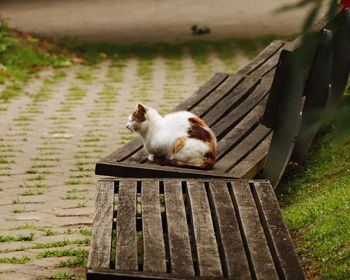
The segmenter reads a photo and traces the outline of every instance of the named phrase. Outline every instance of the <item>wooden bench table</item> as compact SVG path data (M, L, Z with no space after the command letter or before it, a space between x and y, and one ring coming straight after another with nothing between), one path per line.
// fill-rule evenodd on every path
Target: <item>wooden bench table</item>
M88 264L87 279L138 279L142 278L153 279L226 278L237 279L305 279L290 237L284 222L272 186L266 181L191 179L184 180L176 179L103 179L98 181L97 190L96 209L92 231L92 240Z

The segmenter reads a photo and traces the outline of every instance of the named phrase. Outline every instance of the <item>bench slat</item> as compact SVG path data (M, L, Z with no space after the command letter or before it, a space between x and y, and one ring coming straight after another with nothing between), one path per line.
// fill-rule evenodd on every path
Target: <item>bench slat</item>
M200 276L218 276L222 274L221 264L212 220L206 191L204 185L197 181L189 181L187 185L188 191L188 195L191 207L191 212L193 227L195 243L197 250L197 254Z
M116 253L117 251L116 260L116 269L123 270L138 270L137 251L136 226L136 181L128 181L124 180L120 182L119 191L119 204L117 218L117 234Z
M266 97L260 103L241 120L234 128L219 141L217 147L218 151L217 160L221 159L227 152L230 148L236 146L239 141L240 141L249 134L260 121L261 118L264 111L265 106L266 102Z
M291 63L287 75L285 84L281 93L282 95L278 106L279 110L277 114L274 116L276 120L273 125L274 131L266 161L266 165L263 172L263 177L269 179L273 187L277 186L289 162L295 143L295 139L300 129L301 122L302 98L304 87L304 74L301 68L301 65L296 63ZM286 61L298 61L299 52L284 52Z
M272 82L272 77L269 76L263 79L262 81L248 97L241 103L239 107L234 108L225 115L225 118L222 118L211 127L214 132L219 140L229 131L246 115L258 104L259 104L268 93Z
M103 268L109 268L110 264L110 258L112 239L113 212L114 208L113 206L114 198L114 181L98 181L97 186L97 194L95 204L95 215L93 221L92 233L91 240L91 248L88 261L88 268L94 268L92 269Z
M252 75L256 77L263 77L269 73L269 75L272 71L272 70L276 68L279 58L282 49L280 49L274 53L264 64L253 72Z
M276 254L275 258L280 266L280 273L284 275L284 279L305 279L300 263L298 259L290 236L286 226L275 195L273 190L270 184L266 183L255 182L253 188L257 205L257 208L263 218L264 227L270 237L270 241L275 248L274 253Z
M326 109L327 101L331 92L331 81L333 61L332 42L332 32L328 30L322 30L321 37L319 45L317 49L311 69L309 78L306 84L304 94L306 97L303 108L301 128L296 140L294 155L298 160L302 162L306 159L307 153L315 137L321 128L324 122L325 116L327 113Z
M135 177L135 176L143 178L189 178L232 178L232 176L218 170L214 168L213 170L204 170L192 168L183 168L171 166L163 166L155 163L149 162L142 164L130 162L131 163L121 162L116 165L105 162L101 162L96 165L96 168L101 175L108 175L118 177Z
M142 211L143 231L144 253L144 271L162 272L166 272L165 253L164 241L162 224L161 215L159 193L159 186L157 181L153 180L143 180L142 185Z
M213 183L209 183L209 192L212 199L215 210L215 214L217 221L218 234L219 234L223 251L228 277L234 277L237 279L251 279L250 271L241 237L241 234L233 206L227 186L226 182L215 182Z
M231 184L234 202L237 206L246 241L248 246L249 252L256 276L257 279L278 279L273 260L270 254L270 250L265 237L263 228L260 222L259 215L248 183L237 181Z
M240 178L251 179L263 169L266 158L271 141L272 135L272 131L263 141L240 162L231 170L229 172L233 177Z
M271 130L263 125L259 125L234 148L216 163L216 167L224 170L227 172L233 168L236 164L238 162L259 144L267 135Z
M182 190L181 181L177 180L164 181L164 189L166 210L168 230L169 243L171 267L172 273L179 274L186 276L194 276L194 270L187 224L186 214Z
M224 116L231 110L235 108L239 105L243 98L249 95L258 84L260 82L256 78L252 78L248 77L241 83L231 92L223 98L216 104L215 108L203 116L203 118L209 126L213 126L218 120Z
M215 91L202 101L195 107L190 111L194 113L201 117L205 114L210 110L216 110L216 104L224 97L228 94L232 94L230 93L243 79L242 75L237 74L233 74L235 75L229 75L228 77Z
M327 103L327 118L324 123L324 126L328 126L330 122L334 113L335 109L345 90L349 76L350 70L350 51L349 53L350 45L350 9L343 8L326 26L326 28L333 32L333 56L332 79L331 83L332 83L331 95L330 96Z
M250 74L263 64L272 56L279 50L283 47L285 43L282 41L277 40L272 42L271 42L264 50L247 65L242 68L238 71L239 74L243 74L248 75Z

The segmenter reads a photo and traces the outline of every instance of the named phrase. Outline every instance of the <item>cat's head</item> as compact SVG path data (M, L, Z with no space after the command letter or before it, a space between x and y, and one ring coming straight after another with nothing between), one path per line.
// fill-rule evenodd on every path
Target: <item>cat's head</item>
M155 120L155 118L159 116L159 114L152 108L139 103L136 107L135 111L128 117L128 121L126 127L128 129L133 132L137 132L142 133L146 131L151 123Z

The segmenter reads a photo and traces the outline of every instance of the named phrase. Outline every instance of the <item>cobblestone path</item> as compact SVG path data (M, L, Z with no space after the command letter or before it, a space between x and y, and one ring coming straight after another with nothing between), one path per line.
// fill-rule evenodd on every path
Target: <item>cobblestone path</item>
M164 114L182 100L190 95L216 71L234 71L241 64L245 64L247 59L241 50L237 50L239 57L235 55L235 47L224 56L216 49L208 49L199 53L184 50L177 55L169 55L165 52L147 57L134 56L117 60L106 60L99 64L92 66L81 65L42 72L5 103L0 103L0 279L84 279L86 258L88 253L90 238L90 230L94 209L95 182L94 165L97 160L115 149L135 136L124 128L127 116L133 109L137 101L153 106Z

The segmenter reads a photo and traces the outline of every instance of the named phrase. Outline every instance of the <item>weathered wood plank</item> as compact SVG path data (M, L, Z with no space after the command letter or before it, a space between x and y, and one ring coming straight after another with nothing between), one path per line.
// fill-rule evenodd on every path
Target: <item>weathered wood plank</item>
M269 237L269 241L274 248L275 262L278 263L278 269L280 278L285 279L306 279L296 253L287 228L285 224L274 192L269 183L263 183L255 182L253 190L254 190L253 194L258 207L257 208L263 218L263 225Z
M331 94L327 103L327 114L328 118L324 122L323 126L327 126L330 122L334 113L336 107L343 94L346 87L349 76L350 68L350 51L349 53L350 45L350 10L345 8L337 14L325 27L333 32L333 51L332 84Z
M275 74L272 84L269 96L267 102L263 118L262 119L262 123L268 127L273 128L276 121L276 117L278 113L279 106L281 101L283 88L284 87L288 72L290 63L289 61L291 54L289 51L283 50L281 51Z
M217 147L218 152L217 159L221 159L227 152L230 148L236 146L238 142L239 142L249 134L260 121L263 114L267 98L265 98L251 111L229 132L218 142Z
M272 42L271 42L263 51L248 64L240 69L237 73L242 74L249 75L250 74L263 64L272 56L279 50L282 48L285 43L282 41L277 40Z
M234 75L229 75L225 81L218 87L208 96L203 100L195 107L190 111L201 117L206 113L214 108L219 101L233 90L241 81L242 83L243 78L241 75L237 74L232 74Z
M236 206L239 213L239 218L243 228L245 239L247 243L252 264L253 264L255 273L257 279L278 279L278 277L272 257L265 236L264 231L260 222L259 216L248 182L236 181L231 184L233 197L232 198Z
M254 77L263 77L272 71L273 68L274 70L277 66L280 54L282 50L283 49L280 49L274 53L265 63L255 70L251 75Z
M121 270L138 270L137 251L136 226L136 181L126 180L121 180L119 187L119 204L118 211L117 224L116 263L116 269Z
M144 264L143 269L144 271L159 272L166 272L165 251L163 232L161 217L159 193L159 182L156 180L142 180L142 210L143 232L144 256Z
M246 97L250 95L250 94L259 83L260 81L255 78L250 78L248 77L236 87L230 93L220 100L220 102L216 104L215 109L210 111L206 114L203 115L203 118L210 127L217 122L221 118L227 115L228 112L236 108L242 101Z
M255 177L259 172L263 170L265 163L266 158L271 141L272 135L272 131L263 141L229 172L233 177L239 178L250 179Z
M320 42L314 58L309 78L306 84L304 95L305 95L305 100L303 108L301 128L299 133L296 139L296 143L294 153L294 157L299 161L303 162L306 158L307 153L315 137L323 125L326 111L326 104L331 92L331 80L333 59L332 46L332 32L327 30L323 30L321 36Z
M96 169L100 175L105 175L117 177L127 177L150 178L232 178L232 176L225 173L220 170L214 168L213 170L206 170L186 168L182 168L170 166L164 166L154 163L148 163L142 164L130 162L126 163L120 162L113 164L106 162L101 162L96 164Z
M171 272L186 277L194 276L194 269L191 251L185 208L182 191L181 181L177 180L168 180L164 182L164 188L166 212L167 220L171 268Z
M236 164L252 150L264 139L271 130L263 125L259 125L248 135L234 148L216 163L216 168L223 170L227 172L233 168Z
M112 239L113 212L114 210L114 181L97 181L97 193L95 203L95 213L93 221L91 241L90 250L87 267L95 269L102 268L109 268L110 264L110 258Z
M234 109L234 108L226 114L224 118L221 119L217 122L211 127L213 131L219 140L233 128L240 121L258 104L259 104L268 93L270 89L272 81L272 76L268 76L262 80L262 81L255 89L240 105L240 106Z
M204 185L197 181L188 181L187 183L188 193L190 204L194 235L197 252L197 254L200 276L212 276L221 277L222 273L221 264L218 250L218 246L216 241L210 209L206 192Z
M302 99L304 88L304 74L300 63L292 63L289 68L287 77L283 89L280 94L282 95L279 106L279 110L274 125L274 131L263 174L264 178L268 179L275 188L277 186L289 162L295 143L295 139L300 129L302 104ZM296 61L298 53L288 53L288 60Z
M215 73L210 80L209 80L202 86L192 95L187 99L183 102L174 108L172 111L173 112L181 110L192 110L192 108L196 107L198 103L199 103L204 99L210 94L226 80L229 74L225 73Z
M231 277L237 279L251 279L250 271L241 236L238 223L227 186L227 182L213 182L209 184L209 197L212 199L215 210L215 217L217 221L218 234L223 251L225 262L225 269L228 277Z

